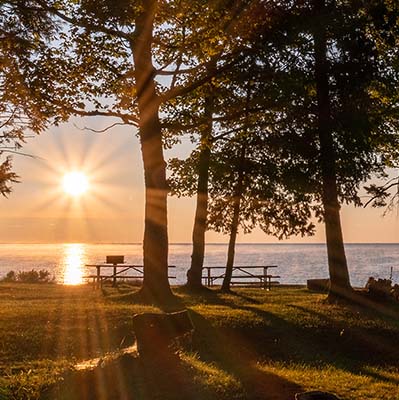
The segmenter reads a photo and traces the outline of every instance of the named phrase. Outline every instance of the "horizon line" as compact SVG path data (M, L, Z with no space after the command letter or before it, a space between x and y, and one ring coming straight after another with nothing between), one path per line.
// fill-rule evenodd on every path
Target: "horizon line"
M33 245L49 245L72 244L100 245L142 245L144 242L88 242L70 241L48 242L34 242L24 241L22 242L0 242L0 245L22 245L26 244ZM240 243L236 243L236 245L301 245L326 245L326 242L312 242L308 243L298 242L287 243L275 242L242 242ZM345 245L399 245L399 242L344 242ZM192 242L169 242L169 245L192 245ZM204 245L228 245L228 242L209 242Z

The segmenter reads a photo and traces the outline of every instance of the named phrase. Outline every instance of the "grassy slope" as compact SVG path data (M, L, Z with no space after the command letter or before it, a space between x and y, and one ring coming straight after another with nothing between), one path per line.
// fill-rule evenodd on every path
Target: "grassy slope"
M133 379L140 383L140 390L135 398L176 398L176 393L199 399L292 399L295 392L314 389L333 391L345 399L398 399L397 386L399 382L399 308L395 306L377 309L351 308L324 304L322 295L312 294L303 289L280 288L269 292L253 289L237 289L235 295L224 295L214 292L202 297L190 297L181 290L176 290L182 305L189 307L196 329L193 344L194 352L181 354L181 363L176 367L180 374L178 382L168 377L169 385L156 391L160 371L152 371L152 375L144 374L142 366L130 366ZM64 287L49 285L0 284L0 384L7 392L3 398L37 398L41 387L57 379L59 373L80 360L99 356L133 342L131 331L133 315L138 312L154 311L155 307L133 304L127 288L107 289L102 293L87 287ZM171 382L177 382L174 392L167 396L167 391L171 389Z

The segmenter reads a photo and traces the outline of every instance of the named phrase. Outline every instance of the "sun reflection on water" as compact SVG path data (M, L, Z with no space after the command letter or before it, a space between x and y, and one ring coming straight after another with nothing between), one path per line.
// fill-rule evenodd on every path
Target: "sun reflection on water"
M84 245L77 243L71 244L66 244L64 250L64 278L63 282L67 285L75 285L83 283L83 273L85 258L85 254Z

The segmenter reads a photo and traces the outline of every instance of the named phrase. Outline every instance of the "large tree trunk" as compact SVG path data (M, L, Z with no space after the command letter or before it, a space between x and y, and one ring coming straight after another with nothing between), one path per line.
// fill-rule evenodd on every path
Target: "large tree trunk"
M331 288L328 296L332 300L338 297L346 297L351 293L351 288L344 246L340 217L340 207L338 197L338 193L336 171L336 160L331 125L330 96L329 92L327 50L326 37L326 28L321 22L314 32L315 52L315 72L317 96L318 132L320 143L320 162L322 178L322 198L324 213L329 269ZM315 0L315 10L319 15L325 12L325 0Z
M205 243L206 223L207 219L209 168L211 154L212 132L213 98L210 94L205 100L205 104L204 117L206 121L206 125L203 130L201 136L201 143L198 170L197 196L195 217L192 237L193 245L191 260L191 266L187 273L187 287L196 290L203 288L202 281L202 274L205 251Z
M142 3L143 10L136 20L136 40L132 44L139 114L139 130L144 168L145 188L145 227L143 244L144 276L142 292L154 299L161 301L172 295L168 279L168 245L167 222L167 197L166 166L163 154L161 125L159 119L159 99L156 93L151 48L153 39L152 34L157 1L149 0Z

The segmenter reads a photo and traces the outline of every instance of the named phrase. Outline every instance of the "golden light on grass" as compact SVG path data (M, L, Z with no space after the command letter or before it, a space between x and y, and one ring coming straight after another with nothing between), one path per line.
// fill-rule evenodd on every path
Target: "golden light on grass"
M64 191L68 194L75 197L79 196L83 194L88 190L89 186L88 177L83 173L78 171L74 171L68 173L64 175L62 185Z

